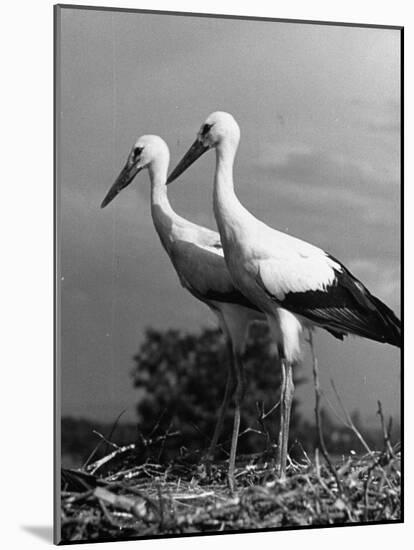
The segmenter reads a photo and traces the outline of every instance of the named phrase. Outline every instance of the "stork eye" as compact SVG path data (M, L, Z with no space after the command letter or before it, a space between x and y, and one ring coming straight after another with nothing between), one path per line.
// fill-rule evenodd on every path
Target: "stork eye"
M136 147L134 150L133 154L135 159L137 159L139 157L143 150L143 147Z
M210 130L212 128L213 124L207 124L207 123L202 127L201 134L203 137L207 135L207 134Z

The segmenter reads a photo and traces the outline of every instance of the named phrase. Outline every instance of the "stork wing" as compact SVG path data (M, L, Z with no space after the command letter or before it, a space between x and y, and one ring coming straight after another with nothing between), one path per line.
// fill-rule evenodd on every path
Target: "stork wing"
M212 248L217 250L221 256L224 256L222 245L219 233L205 227L197 225L195 226L197 230L198 236L197 242L202 246L208 248Z
M225 262L220 240L213 240L209 245L181 240L174 242L170 252L171 259L183 286L199 299L207 302L211 300L227 303L233 303L259 311L233 284Z
M391 310L377 298L337 260L319 249L313 248L307 253L293 253L280 259L274 258L260 262L257 282L278 305L304 317L338 336L349 333L398 346L400 346L401 332L400 322Z

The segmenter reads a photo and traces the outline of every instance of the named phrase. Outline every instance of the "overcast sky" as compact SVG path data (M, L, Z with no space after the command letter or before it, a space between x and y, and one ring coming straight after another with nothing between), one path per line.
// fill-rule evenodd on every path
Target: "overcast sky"
M145 327L195 329L216 324L211 312L182 289L153 228L149 207L149 180L146 171L104 211L98 207L123 164L134 141L142 134L155 133L166 139L174 166L193 140L200 125L211 111L224 110L233 114L241 126L241 142L235 168L236 191L244 205L267 224L316 244L342 261L374 293L399 314L400 268L400 85L399 31L391 30L98 11L63 9L61 13L61 71L59 177L61 195L62 413L112 421L122 409L128 408L124 418L134 419L136 398L129 376ZM372 423L380 398L386 411L396 417L399 409L400 353L392 347L351 337L342 343L320 330L315 338L324 387L329 391L329 379L333 378L349 410L359 409L364 418ZM214 155L209 152L168 189L174 209L189 219L214 228L211 200ZM313 390L310 382L297 390L304 411L310 415L313 407ZM308 352L301 367L306 377L312 379Z

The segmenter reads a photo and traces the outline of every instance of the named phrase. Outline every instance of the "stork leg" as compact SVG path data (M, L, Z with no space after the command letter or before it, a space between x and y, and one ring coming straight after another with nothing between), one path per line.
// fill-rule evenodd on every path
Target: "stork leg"
M233 492L235 487L235 480L234 476L236 455L240 424L241 410L242 401L245 393L245 382L242 359L245 347L246 338L250 324L254 318L251 311L246 308L240 307L236 307L232 304L222 304L220 307L220 314L219 318L221 326L232 348L230 352L231 358L230 362L232 373L235 383L234 397L235 407L228 472L228 482L230 490ZM229 384L229 392L232 388L232 384Z
M286 474L286 467L291 409L294 391L293 372L293 366L300 355L300 336L302 329L302 325L295 315L282 308L277 308L273 315L267 315L269 325L274 341L278 348L278 353L280 358L281 374L280 424L277 458L277 464L278 474L281 479L284 479Z
M230 453L228 473L228 481L231 492L234 492L235 486L235 479L234 475L235 469L235 463L240 425L240 414L241 406L245 392L245 380L242 361L239 352L234 352L234 360L236 383L236 387L234 395L235 405L234 419Z
M231 395L233 380L234 365L233 348L230 339L227 339L227 346L229 357L229 365L225 390L222 402L220 407L217 421L211 442L210 443L206 458L207 465L213 460L218 441L222 431L224 420L227 410Z
M293 371L291 362L283 358L281 361L282 377L281 402L280 430L279 435L278 456L279 478L284 479L286 475L286 466L288 446L289 432L290 419L294 390Z

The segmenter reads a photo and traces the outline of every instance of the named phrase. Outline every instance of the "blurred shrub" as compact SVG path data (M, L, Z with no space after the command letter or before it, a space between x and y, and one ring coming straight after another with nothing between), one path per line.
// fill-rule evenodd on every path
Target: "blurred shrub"
M101 440L93 430L102 434L118 445L136 443L138 454L142 460L149 457L158 460L168 460L179 455L180 450L206 451L213 433L224 391L229 360L223 335L218 329L206 329L198 333L184 333L175 330L161 331L148 329L140 349L133 359L132 380L138 391L137 423L117 423L115 431L113 424L96 423L86 419L63 418L61 442L65 465L82 464ZM266 325L253 325L244 357L246 377L246 396L242 407L241 434L238 453L261 453L276 442L279 429L279 409L274 407L280 396L280 368ZM324 407L322 411L322 422L325 442L329 452L337 456L353 450L358 453L365 451L352 430L331 418ZM296 398L293 403L290 436L290 453L292 457L301 456L304 450L311 453L318 444L313 414L310 418L300 415ZM371 449L382 449L383 437L379 421L378 427L368 429L362 425L358 412L354 412L352 418ZM233 420L233 401L227 413L220 441L223 445L222 459L229 449ZM392 437L394 442L400 440L400 427L398 422L393 424ZM109 446L101 443L94 459L112 450ZM294 369L295 387L305 381L299 377L301 369ZM260 416L271 411L262 422Z
M135 365L132 373L134 386L143 392L137 407L140 429L145 437L153 438L171 431L180 432L167 440L164 450L168 455L182 446L192 450L206 449L213 433L226 382L229 359L223 335L219 329L206 329L199 333L185 334L175 330L162 332L151 329L146 331L146 337L134 359ZM279 398L280 378L280 366L265 325L253 325L243 361L246 374L246 394L242 409L241 432L245 431L239 442L240 453L262 452L270 441L276 440L279 416L277 407L262 423L258 417L272 409ZM221 441L227 441L225 448L229 448L233 418L234 406L232 401L226 416ZM293 432L298 421L296 401L293 402L291 423ZM296 380L294 384L299 385L300 380Z

